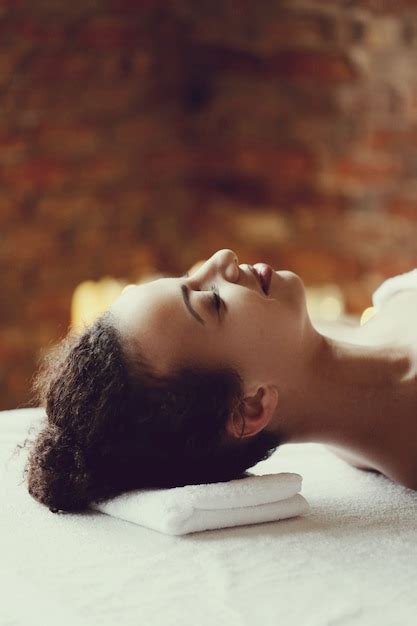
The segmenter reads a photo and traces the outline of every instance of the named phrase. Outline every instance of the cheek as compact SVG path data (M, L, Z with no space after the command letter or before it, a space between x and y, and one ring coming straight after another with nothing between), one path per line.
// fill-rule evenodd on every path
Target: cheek
M228 332L224 335L224 344L230 350L240 353L250 354L258 350L268 342L271 331L272 320L271 316L267 316L265 310L259 307L254 307L252 302L252 307L248 307L241 309L241 313L236 312L228 328Z
M279 348L283 349L293 343L294 335L298 333L300 324L300 316L296 310L283 303L271 300L262 303L252 309L251 314L244 317L239 321L238 328L234 337L234 342L236 349L245 347L247 354L266 354Z
M216 348L224 353L249 355L267 349L272 337L278 333L281 326L281 318L289 316L280 303L261 299L258 294L249 292L236 297L236 293L225 294L228 308L225 314L224 321L216 337Z

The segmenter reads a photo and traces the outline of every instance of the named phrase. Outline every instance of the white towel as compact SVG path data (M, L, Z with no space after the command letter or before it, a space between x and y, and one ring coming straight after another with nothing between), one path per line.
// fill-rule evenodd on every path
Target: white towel
M417 289L417 268L405 273L396 275L387 279L376 289L372 295L372 302L377 312L380 310L384 302L397 292L408 289Z
M167 489L147 489L131 491L104 502L92 504L92 508L114 517L128 521L171 535L182 535L194 532L285 519L305 514L309 509L309 505L300 492L302 480L301 475L294 473L283 473L256 475L246 472L246 477L225 482L185 486Z

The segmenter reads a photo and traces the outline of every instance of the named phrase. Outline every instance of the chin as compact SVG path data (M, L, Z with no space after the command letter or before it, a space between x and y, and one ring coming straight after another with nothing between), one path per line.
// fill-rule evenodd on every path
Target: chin
M270 288L273 288L276 284L277 288L280 284L283 285L286 283L297 283L304 291L305 287L303 281L299 275L289 270L274 270L272 276Z
M286 280L297 279L301 281L301 278L295 273L290 270L286 270L282 269L284 270L274 270L274 274L276 274Z
M303 281L299 275L289 270L275 270L272 275L269 292L269 295L278 299L286 294L288 294L291 299L306 301L305 286Z

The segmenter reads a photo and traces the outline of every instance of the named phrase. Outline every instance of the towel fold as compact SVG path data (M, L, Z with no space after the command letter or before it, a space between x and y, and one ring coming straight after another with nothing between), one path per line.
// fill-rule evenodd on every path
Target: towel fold
M387 279L376 289L372 295L372 302L377 312L379 312L384 302L394 294L400 291L408 289L417 289L417 267L411 271L396 275Z
M199 531L251 524L290 518L306 513L309 509L309 504L300 493L302 477L295 473L285 473L253 475L246 471L244 478L223 482L198 485L190 485L167 489L147 489L131 491L104 502L93 504L92 508L114 517L128 521L171 535L181 535Z

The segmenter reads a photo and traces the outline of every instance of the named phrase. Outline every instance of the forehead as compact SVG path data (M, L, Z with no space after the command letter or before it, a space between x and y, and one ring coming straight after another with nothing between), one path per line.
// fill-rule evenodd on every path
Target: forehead
M116 318L120 330L125 334L140 332L143 339L150 331L154 334L155 330L164 328L169 320L179 323L185 317L181 305L182 301L179 278L161 278L156 280L130 287L123 292L110 308Z
M117 327L125 341L125 347L132 355L138 350L142 352L152 364L154 369L163 374L170 372L173 366L187 361L201 344L201 334L203 327L190 315L185 306L181 290L182 278L162 278L135 286L125 290L113 304L111 310L115 317Z

